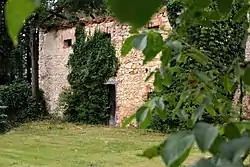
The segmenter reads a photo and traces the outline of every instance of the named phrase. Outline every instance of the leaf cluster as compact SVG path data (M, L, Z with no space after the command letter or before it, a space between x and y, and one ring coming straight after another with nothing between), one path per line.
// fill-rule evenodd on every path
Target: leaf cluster
M161 67L152 72L148 78L154 76L154 81L155 91L161 95L152 98L139 108L137 112L125 121L125 123L135 118L141 128L148 127L152 121L152 113L156 111L162 120L166 119L167 113L171 113L173 117L177 116L180 120L184 121L190 130L182 131L176 133L170 134L166 140L158 147L154 147L145 151L143 155L149 158L160 155L167 166L176 167L181 165L188 156L194 143L196 143L202 152L209 152L213 155L211 158L199 160L194 166L207 166L211 167L234 166L244 166L244 161L249 154L249 147L248 128L241 120L242 108L239 113L232 105L232 97L238 85L240 84L240 90L247 89L249 75L247 65L244 70L240 65L244 59L244 52L247 35L248 21L247 23L246 16L249 6L247 1L233 1L217 0L193 1L189 0L183 1L172 1L167 2L170 22L174 28L172 32L166 40L162 38L160 32L151 30L133 35L126 40L121 51L124 56L133 48L141 50L144 56L144 63L152 61L157 54L161 54ZM213 125L202 121L205 112L212 116L222 115L224 124ZM144 19L149 20L153 13L160 5L155 2L156 7L149 3L140 6L146 7L150 4L153 7L148 12ZM138 21L139 17L136 16L132 19L126 18L133 27L138 28L138 24L143 24ZM125 17L121 13L117 12L117 15L123 23ZM122 3L112 4L111 2L112 7L118 9ZM177 99L172 95L177 91ZM191 105L191 113L186 112ZM171 92L172 85L174 87Z
M118 68L118 60L116 56L115 49L110 39L107 34L97 31L96 30L93 36L87 37L84 29L80 26L78 26L75 33L76 41L73 47L74 53L70 55L68 63L70 71L68 76L68 80L70 84L70 91L64 93L62 101L67 104L65 114L70 121L91 124L108 124L110 108L109 97L109 92L108 88L105 84L110 78L115 76Z
M44 98L43 100L43 93L44 92L40 91L41 101L38 103L33 99L31 90L31 86L29 83L22 81L24 82L18 82L8 85L4 85L0 86L0 105L3 106L7 106L5 107L0 107L2 117L1 118L1 119L5 118L5 123L8 122L11 126L14 122L14 125L30 121L40 120L44 118L48 114L46 110Z

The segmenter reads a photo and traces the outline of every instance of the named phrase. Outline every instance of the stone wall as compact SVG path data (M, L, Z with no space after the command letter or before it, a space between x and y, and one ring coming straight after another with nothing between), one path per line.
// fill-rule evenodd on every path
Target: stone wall
M117 76L114 80L116 84L117 98L117 105L116 118L118 125L126 117L134 113L139 106L143 104L147 97L147 93L153 89L152 80L146 83L144 81L151 71L153 71L160 63L157 58L152 62L146 65L142 64L143 57L140 53L134 50L127 57L120 57L120 48L126 38L129 37L129 26L120 24L112 18L102 18L86 22L84 27L87 33L90 35L97 29L110 34L113 43L116 49L117 57L119 58L120 66ZM67 80L68 70L67 65L69 53L72 53L72 48L65 45L64 41L70 39L74 44L75 38L74 34L75 32L75 27L69 27L58 30L40 34L40 58L39 62L40 68L40 87L45 91L45 98L47 102L49 111L62 117L62 111L58 109L58 102L59 96L63 89L69 87ZM170 28L167 18L165 8L154 17L148 25L150 27L159 27L165 31L167 37L167 32ZM250 99L247 95L244 99L244 107L246 115L249 115L250 111ZM250 61L250 38L248 39L246 50L246 59ZM236 93L236 98L240 95Z
M248 94L243 97L243 115L244 119L250 119L250 97L249 92L246 93ZM246 42L245 57L245 61L250 61L250 36L248 36L247 43ZM235 94L234 101L233 100L233 105L235 105L239 103L240 94L240 90L238 89ZM248 32L250 32L250 29L248 29Z
M116 117L118 124L126 117L134 113L139 106L143 104L148 92L153 88L152 81L145 83L144 81L151 71L152 71L159 65L159 61L157 58L153 61L146 65L142 64L143 57L138 51L132 51L127 57L120 57L120 50L125 39L130 36L129 32L130 28L128 25L122 25L110 17L106 19L102 19L102 22L93 21L86 23L84 27L87 33L90 35L97 29L110 34L113 43L116 49L117 56L119 59L120 67L118 71L117 76L115 79L117 95L117 108ZM64 87L69 87L67 80L68 71L67 64L69 54L72 53L72 47L66 47L64 41L70 39L74 42L75 38L74 36L75 30L74 26L73 28L62 29L45 33L41 33L40 38L40 58L39 62L40 68L40 87L45 91L45 98L48 104L48 108L51 113L62 115L62 111L58 110L58 101L60 93L62 92ZM165 8L155 15L148 25L150 27L159 27L165 30L166 34L170 27L167 18Z

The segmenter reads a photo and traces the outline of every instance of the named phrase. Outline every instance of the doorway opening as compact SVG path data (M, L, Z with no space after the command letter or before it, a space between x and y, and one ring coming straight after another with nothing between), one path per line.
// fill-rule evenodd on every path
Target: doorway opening
M109 106L110 112L109 125L112 126L116 126L116 84L114 83L109 83L105 84L107 85L109 92Z

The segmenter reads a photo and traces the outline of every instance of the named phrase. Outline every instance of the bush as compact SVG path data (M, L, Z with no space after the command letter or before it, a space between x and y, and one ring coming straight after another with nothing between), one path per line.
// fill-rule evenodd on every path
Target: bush
M5 110L6 106L0 106L0 135L1 133L5 133L7 130L8 132L9 126L8 118L6 114L4 114L4 108Z
M74 53L70 55L68 64L70 69L70 73L68 76L68 80L70 84L70 89L62 93L60 100L62 105L64 106L66 119L72 122L75 122L89 124L108 124L109 120L109 111L110 113L108 94L108 88L104 83L111 77L115 76L116 72L118 68L118 61L116 57L115 49L111 42L111 40L107 34L97 31L91 37L87 38L83 27L77 26L75 34L76 38L76 42L73 48Z
M176 118L172 118L172 115L167 115L166 120L162 120L160 116L155 112L154 113L152 118L152 122L149 128L159 132L170 133L182 130L187 129L186 123L175 117Z
M89 89L84 90L86 91L79 91L70 89L68 90L63 91L60 96L60 106L65 110L64 114L65 114L67 120L71 122L89 124L100 124L107 125L109 121L109 114L108 91L107 86L105 90L105 85L103 85L104 87Z
M242 44L246 37L247 27L246 21L246 17L244 17L240 20L236 22L232 19L235 14L235 12L241 4L237 2L234 6L229 19L224 21L213 21L212 26L208 27L202 26L197 24L190 27L189 26L187 34L185 37L186 42L192 45L210 55L210 58L222 65L229 67L236 59L243 61L245 56L244 53L245 50ZM205 66L203 66L195 60L189 57L184 62L179 65L181 68L181 72L176 74L172 79L172 84L170 88L165 88L165 90L162 94L167 97L166 105L168 100L175 101L171 104L177 104L181 93L186 89L191 89L189 88L193 86L190 77L190 73L195 70L198 69L203 72L209 74L212 70L213 74L217 73L213 82L219 87L223 87L223 82L221 82L221 75L225 75L227 71L222 71L221 67L216 66L216 64L210 62ZM181 12L183 5L178 1L167 1L168 18L172 27L178 30L178 22L177 20L179 16L178 13ZM171 117L168 118L167 121L162 121L158 115L154 115L152 126L153 129L171 129L171 124L175 125L177 121L175 119L171 121ZM223 119L221 115L218 114L219 112L217 111L217 116L213 117L206 113L203 116L203 121L216 124L223 123ZM193 98L189 98L184 105L187 113L192 112L197 108L198 103L194 101L188 100ZM238 85L234 84L232 93L230 94L225 93L224 95L232 99L237 86ZM171 66L175 66L178 62L175 60L171 60ZM200 83L195 83L194 88L200 88ZM174 105L168 107L169 111L170 110L174 109ZM214 8L217 4L213 4L210 8ZM187 52L189 48L185 48L183 52ZM185 126L180 125L180 129Z
M7 107L8 108L4 109L3 114L7 115L10 122L16 123L20 123L41 119L45 116L47 115L46 109L45 106L45 102L43 99L43 93L41 90L41 100L38 104L32 97L31 86L29 83L24 82L21 82L17 83L12 83L14 84L0 86L0 101L2 101L2 105Z

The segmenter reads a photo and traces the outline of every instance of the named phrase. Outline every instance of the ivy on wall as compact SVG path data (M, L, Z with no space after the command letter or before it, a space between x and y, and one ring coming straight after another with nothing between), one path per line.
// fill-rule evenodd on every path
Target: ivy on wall
M114 77L118 68L118 58L117 60L115 49L108 34L99 31L95 31L94 35L86 38L86 34L84 30L81 26L77 26L75 34L76 41L73 47L74 53L69 56L68 64L70 69L70 73L68 76L68 80L70 84L70 89L68 92L64 92L61 98L62 101L67 104L65 114L68 120L74 122L79 122L89 124L108 124L110 112L109 100L108 95L109 92L105 82L107 82L109 78Z
M243 62L245 57L245 47L243 44L247 36L246 32L247 28L246 16L240 20L236 21L233 20L235 14L241 5L240 3L235 3L228 19L223 21L217 20L208 22L205 26L198 23L191 25L185 35L185 40L190 46L190 47L183 48L183 54L189 54L190 56L183 60L172 60L170 63L174 66L178 63L180 72L172 77L172 83L171 87L164 87L165 91L161 92L160 94L166 96L166 105L169 111L173 110L177 104L183 90L187 90L190 88L198 88L203 86L197 83L193 74L196 70L200 70L213 78L212 82L216 83L220 88L224 87L226 81L218 75L227 75L229 71L222 70L227 69L237 60ZM179 119L172 118L171 113L165 121L161 119L158 114L155 114L151 124L151 128L156 130L172 132L173 130L186 129L185 122L183 122ZM165 4L167 5L168 18L171 25L176 31L181 27L178 23L179 15L183 8L183 5L178 1L169 1ZM205 66L204 66L191 56L195 55L195 49L193 53L191 46L197 48L208 54L213 61L211 61ZM213 117L209 114L205 113L203 116L202 120L209 123L214 123L216 124L224 122L222 115ZM228 87L229 91L223 94L232 100L238 85L233 79L229 82ZM193 98L189 98L183 105L187 113L191 113L200 103L194 102ZM212 9L217 4L211 4ZM159 94L158 92L154 92L154 96ZM207 109L210 112L215 112L219 113L219 111L211 111ZM221 65L227 67L222 69Z

